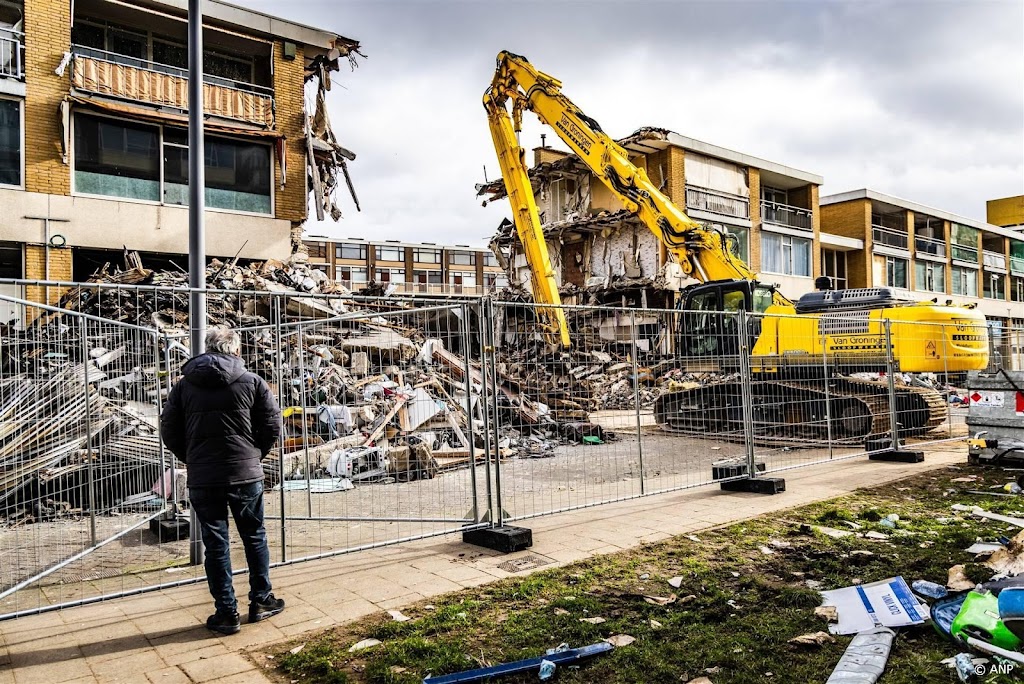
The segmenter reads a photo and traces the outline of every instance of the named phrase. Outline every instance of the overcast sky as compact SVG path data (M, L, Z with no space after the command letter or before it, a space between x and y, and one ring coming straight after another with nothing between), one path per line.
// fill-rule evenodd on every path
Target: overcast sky
M1024 2L997 2L810 2L509 1L319 0L235 0L257 9L359 39L367 56L353 73L344 65L329 96L329 109L338 140L359 155L350 167L363 210L358 214L346 192L338 197L344 216L339 222L307 223L307 234L481 245L509 210L504 202L482 208L473 184L500 175L480 98L493 73L495 54L504 49L527 56L538 68L562 80L564 93L616 138L643 126L663 127L694 138L824 176L823 195L865 187L984 221L986 200L1024 193ZM529 150L546 131L549 145L558 138L528 113L521 144Z

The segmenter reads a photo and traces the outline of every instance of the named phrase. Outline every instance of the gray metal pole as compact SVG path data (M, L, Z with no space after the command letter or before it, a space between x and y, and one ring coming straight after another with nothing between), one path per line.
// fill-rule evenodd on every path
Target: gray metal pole
M190 299L190 347L192 355L196 356L204 352L207 314L205 292L205 261L204 190L205 184L204 165L205 157L203 121L203 74L202 0L188 0L188 44L189 66L188 94L189 132L189 271ZM205 550L198 532L198 521L192 508L190 530L190 561L193 566L204 563Z

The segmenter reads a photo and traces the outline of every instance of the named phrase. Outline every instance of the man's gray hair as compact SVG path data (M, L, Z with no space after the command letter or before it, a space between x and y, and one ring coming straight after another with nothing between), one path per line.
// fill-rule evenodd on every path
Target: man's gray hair
M207 352L235 355L240 354L241 340L237 332L229 328L217 326L209 329L205 340Z

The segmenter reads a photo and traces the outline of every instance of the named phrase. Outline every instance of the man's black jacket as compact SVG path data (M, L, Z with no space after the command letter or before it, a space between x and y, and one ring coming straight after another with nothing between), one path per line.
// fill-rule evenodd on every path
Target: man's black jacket
M189 487L207 487L246 484L263 480L261 460L270 451L280 434L280 410L265 381L247 370L239 357L225 354L205 353L187 362L183 369L183 379L171 389L161 417L161 435L166 446L187 466Z

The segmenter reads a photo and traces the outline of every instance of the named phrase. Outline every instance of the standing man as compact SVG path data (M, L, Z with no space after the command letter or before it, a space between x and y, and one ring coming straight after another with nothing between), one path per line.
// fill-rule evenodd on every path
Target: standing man
M183 368L183 379L170 390L161 418L161 434L165 445L186 465L189 500L199 522L206 553L205 569L216 612L206 620L208 629L224 634L235 634L241 627L232 580L228 530L229 509L243 543L249 572L249 622L258 622L284 610L284 600L273 597L269 573L269 551L264 523L262 459L267 456L280 434L280 410L265 381L246 369L240 357L240 336L228 328L211 328L206 337L207 352L188 361Z

